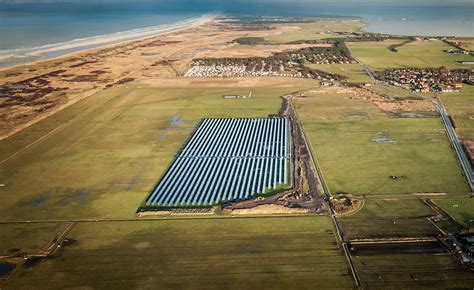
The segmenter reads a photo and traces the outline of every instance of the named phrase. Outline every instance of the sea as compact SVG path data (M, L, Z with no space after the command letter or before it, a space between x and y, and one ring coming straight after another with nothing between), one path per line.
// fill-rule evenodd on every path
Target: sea
M474 1L446 1L447 4L427 5L430 1L422 1L425 5L398 4L395 0L376 0L358 3L350 0L331 1L259 0L235 0L231 1L213 0L175 0L171 1L155 0L105 0L99 1L85 0L0 0L0 59L6 60L10 56L18 56L11 61L0 62L0 66L7 66L59 55L83 49L104 45L182 26L207 14L224 13L243 15L290 15L332 17L355 17L364 19L367 23L366 31L402 35L445 36L453 36L474 37ZM77 43L94 39L95 44L82 46ZM69 48L64 50L54 50L60 46ZM46 49L49 53L35 53Z

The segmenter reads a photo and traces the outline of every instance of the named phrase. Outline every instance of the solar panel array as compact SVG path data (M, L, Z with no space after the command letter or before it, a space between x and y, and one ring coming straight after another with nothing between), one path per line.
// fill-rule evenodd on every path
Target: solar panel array
M279 184L287 184L287 174L289 161L288 130L288 122L286 118L265 118L255 119L245 118L243 119L207 119L203 120L186 145L181 151L159 183L146 200L146 206L161 206L168 207L192 205L211 205L230 200L246 199L257 193L263 193L270 188L274 188Z

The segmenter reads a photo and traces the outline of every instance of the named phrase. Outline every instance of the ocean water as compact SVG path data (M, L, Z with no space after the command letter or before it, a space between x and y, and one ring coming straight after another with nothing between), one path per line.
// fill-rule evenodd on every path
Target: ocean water
M175 23L207 13L229 13L245 15L294 15L317 16L344 16L361 17L368 22L367 31L407 35L435 35L474 36L474 2L465 4L450 4L434 6L397 5L395 0L382 1L384 5L361 4L348 0L340 0L345 3L337 4L317 1L271 0L236 0L232 1L212 0L176 0L172 1L130 0L105 0L101 1L83 0L53 0L28 0L17 1L0 0L0 56L23 50L32 51L36 48L86 38L106 36L111 34Z

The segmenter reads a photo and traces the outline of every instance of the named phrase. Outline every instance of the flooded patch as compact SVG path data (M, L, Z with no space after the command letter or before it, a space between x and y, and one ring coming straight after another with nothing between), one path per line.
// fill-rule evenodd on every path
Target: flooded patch
M179 116L173 116L170 120L170 122L168 127L163 130L168 131L172 130L181 131L192 131L193 129L193 127L180 127L178 126L189 124L193 124L193 122L189 121L182 120Z
M39 196L34 199L32 203L33 206L38 206L42 204L47 200L48 196L47 194L43 194Z
M77 204L81 204L85 203L89 200L88 196L89 196L88 192L80 190L65 190L64 194L60 198L57 203L58 204L62 206L73 203Z
M386 133L382 132L378 132L378 137L377 137L370 139L373 143L374 142L381 144L396 144L397 142L391 139Z
M16 266L13 264L5 262L0 262L0 278L4 278L8 276L10 272L14 270Z
M186 123L182 120L181 120L179 116L173 116L170 121L171 125L175 126L180 125Z

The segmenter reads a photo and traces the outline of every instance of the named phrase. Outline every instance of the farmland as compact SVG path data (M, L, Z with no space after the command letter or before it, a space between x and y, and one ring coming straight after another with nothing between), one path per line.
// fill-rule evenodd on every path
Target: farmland
M323 64L307 64L306 66L312 69L320 70L328 73L341 75L347 79L344 80L348 82L361 83L367 83L371 81L369 77L363 69L359 64L333 64L329 65Z
M468 189L439 119L427 116L416 118L399 118L383 112L369 101L354 98L346 94L320 93L316 91L307 98L296 99L296 108L331 193L347 193L364 198L364 204L358 212L340 218L346 239L361 238L421 236L436 234L436 230L425 217L433 215L431 210L412 193L449 193L455 196L467 192Z
M319 161L326 179L332 192L345 192L355 194L399 194L419 192L466 192L467 188L453 152L446 137L440 120L436 118L395 118L381 111L371 102L350 98L350 95L338 94L315 94L305 99L296 99L297 110L314 149L317 153ZM405 176L406 178L389 179L390 176ZM430 164L429 168L424 166Z
M0 187L0 215L3 220L48 219L110 217L130 217L171 162L174 155L203 117L262 117L277 113L281 105L281 95L313 86L313 82L305 80L265 79L254 78L246 80L204 80L160 81L160 86L142 84L123 86L103 91L72 106L0 143L2 160L8 159L0 165L0 175L5 186ZM252 99L223 100L223 95L247 95L251 89L253 93Z
M282 43L295 42L303 40L318 40L326 38L336 37L339 36L332 31L343 31L347 32L358 31L362 28L364 22L357 20L341 19L339 20L320 20L315 23L292 23L290 27L286 31L282 33L265 36L265 40L271 42Z
M388 49L389 46L400 42L400 40L387 40L380 42L360 42L348 43L354 55L367 65L375 69L414 67L422 68L427 67L436 67L445 66L448 68L469 68L469 65L463 65L459 62L464 61L473 60L474 56L464 55L459 55L449 54L443 51L453 48L440 40L422 41L418 41L404 45L398 48L398 52L393 52Z
M287 118L267 118L265 119L206 119L202 122L189 141L179 154L163 178L147 199L145 206L213 205L224 201L246 199L269 190L275 189L279 185L287 183L287 171L289 156L288 135L289 131Z
M163 289L189 288L198 289L260 289L264 288L287 289L298 285L299 289L329 288L350 289L355 286L345 259L337 242L331 222L328 217L309 216L289 218L260 218L212 219L127 222L83 223L76 226L69 236L76 243L66 247L53 258L45 260L34 266L21 270L10 283L13 288L30 288L39 285L46 288L60 288L78 286L86 288L110 287L129 288L144 288L151 287Z
M357 253L353 253L353 258L361 278L363 285L368 288L402 288L402 289L415 287L422 288L431 288L435 282L436 288L469 288L474 282L474 276L461 265L455 261L450 253L443 253L442 248L433 246L424 248L420 245L412 244L406 244L401 246L391 247L384 245L379 246L375 245L371 246L373 253ZM355 246L356 249L361 247Z
M434 199L435 204L439 206L453 218L456 222L465 227L474 227L474 217L472 213L474 212L474 199L467 197L459 197L457 198Z
M448 251L449 239L438 227L453 233L459 228L437 208L443 209L462 227L472 226L474 205L466 194L469 190L434 105L400 87L377 83L369 87L359 85L371 81L361 65L355 62L341 40L364 26L362 21L349 19L316 19L294 23L267 18L261 24L256 17L246 21L214 22L169 37L107 48L79 59L58 61L36 69L53 71L36 77L32 65L1 74L8 78L5 103L17 117L30 112L45 118L0 142L0 253L18 266L9 279L0 278L0 287L18 289L43 288L276 289L355 289L360 281L363 288L470 287L474 279ZM437 40L411 42L398 47L395 53L387 48L404 40L388 40L380 42L350 42L353 53L375 70L410 66L464 68L459 62L469 57L442 52L451 46ZM465 85L463 93L441 95L463 141L472 139L472 86ZM48 116L42 114L45 99L27 109L29 94L17 95L19 90L45 93L59 105L81 100ZM69 81L91 79L83 85L66 87ZM333 222L329 205L340 207ZM16 108L11 105L20 96L25 100ZM433 240L446 240L445 247ZM369 33L360 39L374 39ZM333 196L327 197L325 184Z

